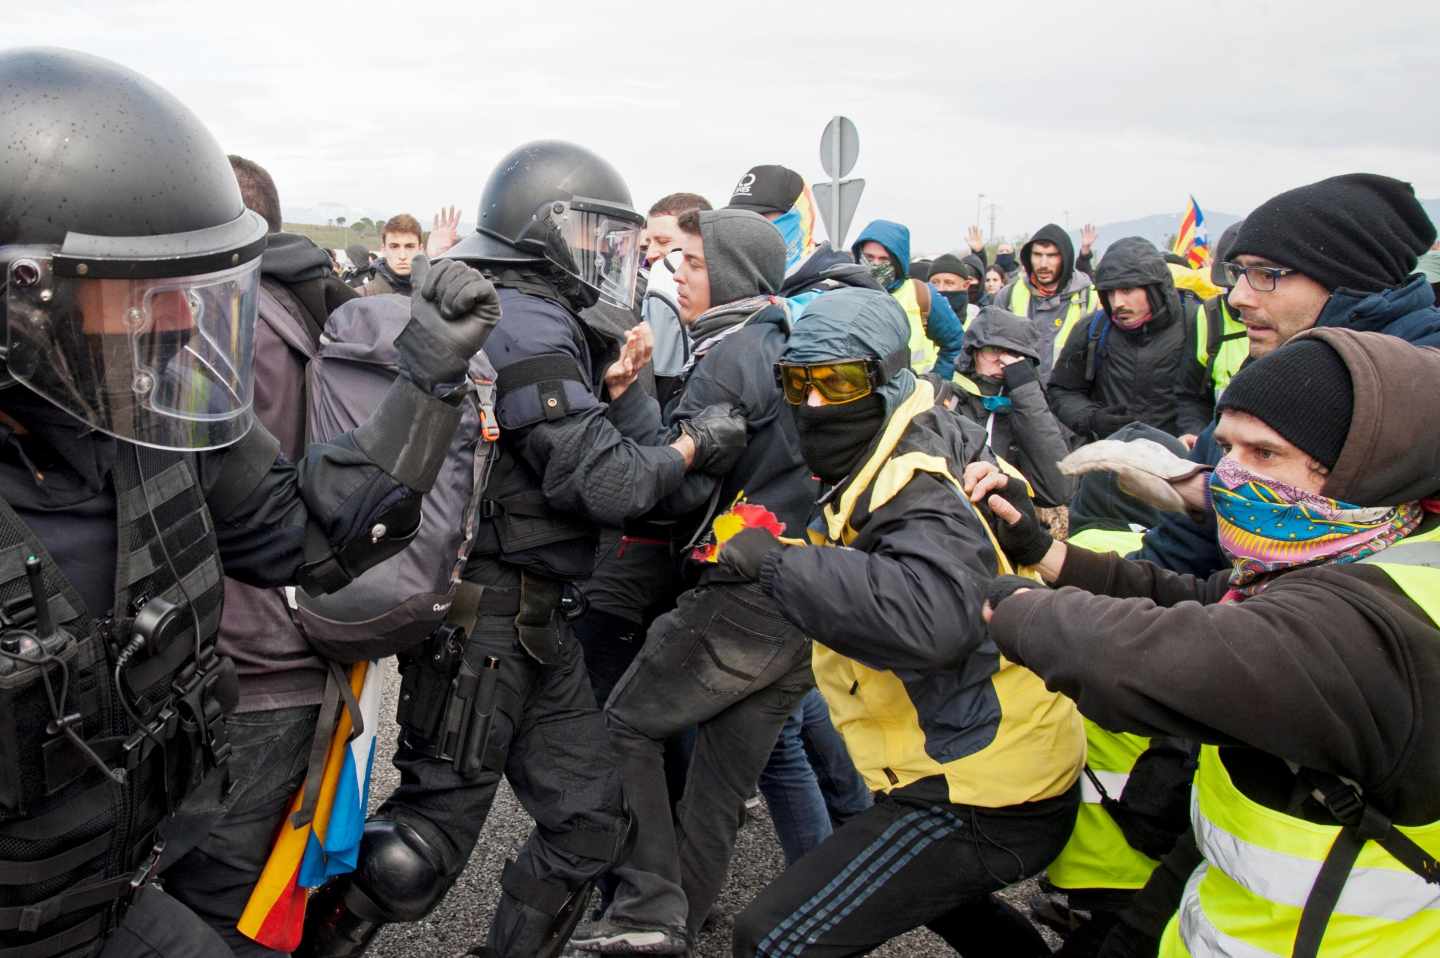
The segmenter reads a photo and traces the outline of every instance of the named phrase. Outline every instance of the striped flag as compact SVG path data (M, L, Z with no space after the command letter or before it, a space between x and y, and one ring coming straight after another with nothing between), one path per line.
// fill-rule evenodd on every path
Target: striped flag
M1203 213L1192 195L1187 210L1180 224L1172 249L1173 254L1185 257L1192 267L1199 268L1206 266L1210 261L1210 252Z
M357 700L364 728L352 737L353 725L348 711L341 712L323 768L313 820L297 827L292 820L304 800L305 784L299 789L272 848L270 856L237 925L238 931L265 947L289 953L299 946L303 932L305 911L310 891L335 876L354 870L368 805L368 793L379 711L380 687L378 663L361 661L350 668L350 687Z

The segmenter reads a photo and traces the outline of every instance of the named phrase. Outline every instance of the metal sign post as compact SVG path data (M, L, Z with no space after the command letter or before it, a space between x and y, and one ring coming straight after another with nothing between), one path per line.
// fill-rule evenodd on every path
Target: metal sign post
M859 144L857 127L849 118L837 115L825 127L820 146L822 170L831 177L830 183L817 183L813 188L821 216L834 249L843 249L845 236L858 205L865 183L863 179L842 179L853 169L858 157Z

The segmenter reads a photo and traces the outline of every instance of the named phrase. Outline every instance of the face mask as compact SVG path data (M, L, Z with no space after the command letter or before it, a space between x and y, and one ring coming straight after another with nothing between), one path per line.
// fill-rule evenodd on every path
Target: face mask
M977 282L967 290L968 301L972 305L979 305L985 294L985 289L983 283Z
M981 397L982 406L989 412L1002 414L1009 413L1013 407L1012 401L1009 397L1000 395L988 396Z
M787 273L798 265L804 254L804 239L800 214L798 210L792 209L772 222L774 226L780 234L786 248L786 267Z
M941 294L951 306L957 317L964 323L966 318L967 312L966 308L970 302L967 291L944 291Z
M1007 275L1012 274L1017 264L1017 260L1013 253L997 254L996 261L996 265L1004 269Z
M1303 490L1251 473L1227 455L1211 474L1210 490L1222 549L1232 561L1232 597L1239 598L1259 592L1269 581L1259 582L1263 577L1295 567L1329 563L1350 563L1376 552L1415 530L1424 514L1417 502L1394 507L1366 508Z
M801 453L806 463L823 482L834 485L849 476L884 423L885 411L883 398L876 393L853 402L840 405L811 406L805 405L790 407L795 417Z
M896 268L893 262L887 261L879 263L869 263L869 269L872 276L883 288L888 289L895 279L896 275Z

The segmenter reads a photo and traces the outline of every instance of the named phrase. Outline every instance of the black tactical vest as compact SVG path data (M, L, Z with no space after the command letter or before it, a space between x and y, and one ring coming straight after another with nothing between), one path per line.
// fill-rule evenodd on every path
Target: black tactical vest
M0 500L0 647L27 660L0 655L0 840L0 955L35 958L78 952L107 933L155 864L159 826L205 778L207 787L220 787L229 751L221 695L228 664L214 653L223 594L220 563L211 519L190 456L121 444L113 474L117 502L118 546L115 603L108 614L94 618L31 530ZM137 613L156 597L179 607L171 640L126 655ZM55 633L42 639L25 567L27 557L38 557ZM61 728L66 725L86 744L83 750ZM119 659L126 659L118 688L114 675ZM171 562L183 581L183 594L171 571ZM191 607L201 630L197 644Z

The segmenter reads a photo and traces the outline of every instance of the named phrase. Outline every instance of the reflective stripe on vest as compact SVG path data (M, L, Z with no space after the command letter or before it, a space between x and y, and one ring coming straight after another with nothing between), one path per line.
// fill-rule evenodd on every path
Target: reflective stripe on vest
M1309 822L1253 802L1234 785L1216 746L1203 747L1191 803L1192 822L1199 848L1206 860L1188 881L1177 917L1166 928L1159 955L1273 956L1291 954L1303 908L1322 864L1341 828ZM1337 956L1430 954L1440 950L1440 889L1405 867L1374 841L1363 846L1324 933L1320 955ZM1383 551L1370 558L1440 627L1440 569L1403 563L1402 543L1395 546L1397 563L1385 564ZM1401 826L1399 830L1432 855L1440 855L1440 821L1417 826ZM1439 528L1405 540L1413 544L1440 541Z
M911 357L911 368L917 375L927 373L933 368L939 357L939 348L931 339L927 333L916 294L914 281L906 280L891 294L906 312L910 328L909 348Z
M1057 317L1054 323L1058 330L1054 341L1053 352L1054 361L1058 361L1062 349L1071 332L1084 316L1088 315L1100 306L1096 289L1092 286L1070 293L1069 306L1063 317ZM1022 276L1012 287L1009 312L1032 319L1029 313L1032 297L1031 291L1026 281Z
M1082 803L1068 844L1046 870L1048 881L1064 890L1099 889L1137 889L1143 887L1158 863L1130 846L1109 812L1101 806L1102 795L1088 775L1081 775ZM1149 739L1133 734L1111 732L1086 719L1087 766L1112 800L1120 798L1137 759L1149 746ZM1072 535L1067 543L1092 551L1125 554L1141 547L1142 533L1088 528Z
M1209 332L1210 326L1206 304L1202 303L1197 309L1196 357L1201 366L1209 371L1215 398L1218 401L1225 388L1249 356L1249 342L1245 327L1229 310L1224 298L1220 297L1218 301L1221 320L1220 338L1212 366L1210 353Z

